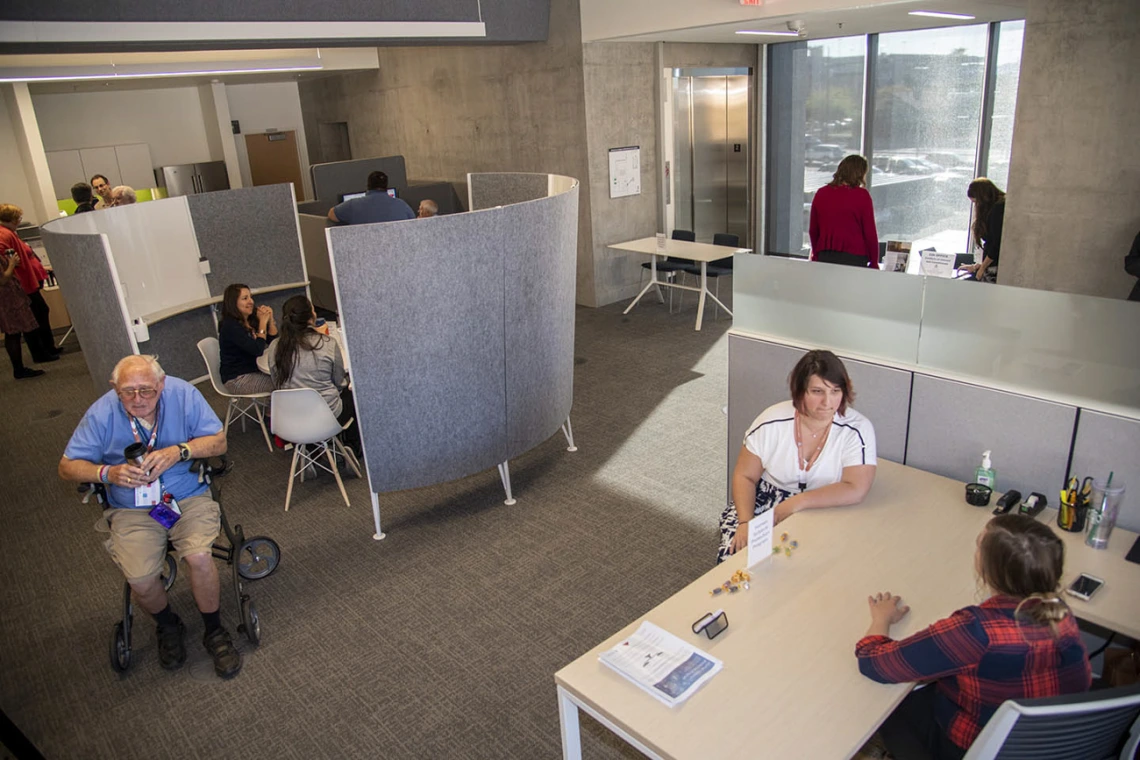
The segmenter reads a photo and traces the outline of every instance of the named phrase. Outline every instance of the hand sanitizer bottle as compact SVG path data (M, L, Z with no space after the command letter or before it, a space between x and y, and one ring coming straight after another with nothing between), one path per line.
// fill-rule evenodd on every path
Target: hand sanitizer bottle
M975 482L987 486L992 489L996 489L996 474L991 465L991 450L986 450L983 454L981 465L975 469Z

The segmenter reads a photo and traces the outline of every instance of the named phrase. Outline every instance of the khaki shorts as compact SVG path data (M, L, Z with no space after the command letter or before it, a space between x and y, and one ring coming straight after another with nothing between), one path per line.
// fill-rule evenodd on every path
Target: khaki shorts
M144 581L159 575L162 569L167 548L168 531L148 514L148 509L125 509L113 508L105 512L103 516L110 528L111 537L106 543L106 547L129 583ZM209 553L220 530L220 510L218 504L206 494L179 500L182 516L169 531L169 538L174 547L176 560L196 554Z

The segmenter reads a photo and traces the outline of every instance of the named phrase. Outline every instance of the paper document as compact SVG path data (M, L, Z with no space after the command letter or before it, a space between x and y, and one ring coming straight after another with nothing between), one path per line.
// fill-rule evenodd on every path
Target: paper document
M883 271L906 272L909 257L911 249L911 243L900 241L888 241L886 244L886 250L884 259L881 268Z
M724 663L648 621L643 621L635 633L611 649L598 655L600 661L656 698L669 706L680 704L693 694L697 689L722 669Z
M922 251L920 274L930 276L949 278L953 278L955 254L951 253L942 253L934 251Z
M751 568L759 562L771 557L773 549L774 515L774 508L754 517L748 522L748 548L747 567Z

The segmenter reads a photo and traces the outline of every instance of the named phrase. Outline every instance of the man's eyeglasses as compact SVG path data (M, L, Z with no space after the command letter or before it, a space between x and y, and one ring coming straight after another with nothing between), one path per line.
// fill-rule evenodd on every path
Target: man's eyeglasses
M130 388L122 389L117 391L118 396L126 402L136 397L146 400L154 398L157 394L157 389L153 388L145 387L143 388Z

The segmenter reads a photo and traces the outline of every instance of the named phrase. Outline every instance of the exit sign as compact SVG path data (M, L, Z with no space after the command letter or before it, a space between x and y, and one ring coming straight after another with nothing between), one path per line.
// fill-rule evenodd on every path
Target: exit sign
M763 0L739 0L741 6L763 6Z

